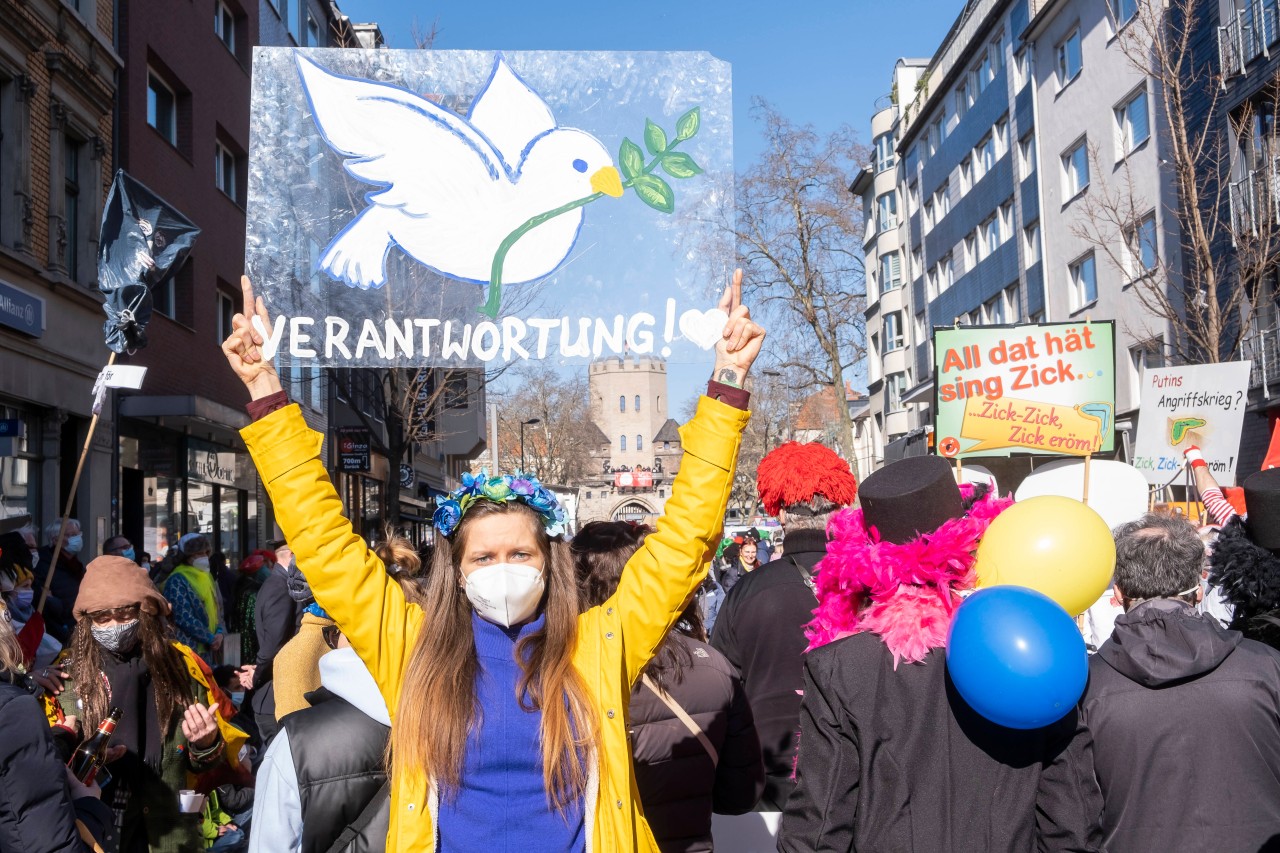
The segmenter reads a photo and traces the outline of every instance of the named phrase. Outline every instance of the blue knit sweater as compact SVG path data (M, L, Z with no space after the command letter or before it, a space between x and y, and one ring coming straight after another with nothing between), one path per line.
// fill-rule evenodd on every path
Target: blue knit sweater
M544 785L540 738L541 712L521 709L515 690L521 672L513 654L517 640L543 628L543 616L517 629L504 629L473 614L473 630L481 670L476 689L482 720L468 743L462 777L462 790L453 798L443 796L439 805L439 853L583 853L585 849L585 827L582 803L576 804L564 817L549 806Z

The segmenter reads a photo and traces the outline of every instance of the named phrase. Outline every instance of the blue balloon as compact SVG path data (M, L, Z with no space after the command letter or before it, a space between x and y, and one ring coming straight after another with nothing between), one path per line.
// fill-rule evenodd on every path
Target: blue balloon
M1040 592L1017 586L1000 586L980 590L969 596L957 609L950 629L946 657L949 674L960 696L978 713L992 722L1013 729L1032 729L1048 725L1062 718L1076 705L1086 686L1088 665L1085 645L1075 622L1061 606Z

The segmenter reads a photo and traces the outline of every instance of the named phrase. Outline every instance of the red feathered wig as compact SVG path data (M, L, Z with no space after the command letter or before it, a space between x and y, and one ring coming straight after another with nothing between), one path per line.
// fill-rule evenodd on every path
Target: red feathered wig
M857 483L848 464L830 449L819 443L787 442L767 454L758 465L757 483L760 499L767 513L776 517L781 509L802 504L808 504L815 496L822 496L831 503L841 507L853 505L857 494Z

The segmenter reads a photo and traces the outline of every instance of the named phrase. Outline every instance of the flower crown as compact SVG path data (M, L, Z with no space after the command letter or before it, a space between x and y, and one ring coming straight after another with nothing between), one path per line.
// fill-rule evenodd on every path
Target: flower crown
M549 537L565 533L566 513L553 492L544 487L535 476L527 474L506 475L490 477L485 470L478 475L463 474L461 487L444 497L436 497L437 508L433 516L433 525L446 538L455 531L466 511L478 501L486 500L498 503L518 501L533 509L539 516Z

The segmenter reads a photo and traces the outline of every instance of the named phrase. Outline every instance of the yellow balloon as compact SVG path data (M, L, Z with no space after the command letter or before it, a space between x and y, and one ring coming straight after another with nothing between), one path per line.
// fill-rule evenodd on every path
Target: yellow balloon
M1111 532L1099 514L1082 502L1061 496L1040 496L1018 502L998 516L986 531L977 551L976 569L979 588L1003 585L1018 585L1039 591L1053 599L1074 618L1094 604L1110 584L1116 558L1114 541Z

